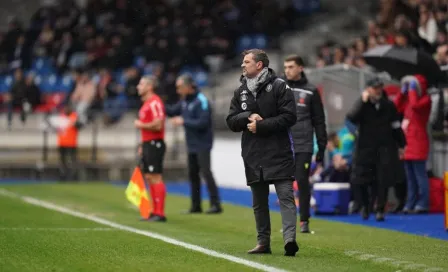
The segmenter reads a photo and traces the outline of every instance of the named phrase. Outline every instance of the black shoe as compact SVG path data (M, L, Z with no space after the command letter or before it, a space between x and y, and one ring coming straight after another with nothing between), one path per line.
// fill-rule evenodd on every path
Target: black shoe
M256 247L252 249L247 252L249 254L272 254L272 252L270 246L268 245L262 246L264 245L257 245Z
M363 220L368 220L369 218L369 212L368 208L364 207L363 207L361 211L361 215Z
M404 203L401 203L397 204L397 205L395 209L391 211L391 213L396 214L398 214L402 212L404 208Z
M376 220L377 222L381 222L385 221L385 217L383 212L377 212L376 215Z
M289 256L294 257L299 250L299 247L296 241L292 241L287 243L286 244L284 247L285 251L284 256Z
M181 212L184 214L199 214L203 212L202 209L190 209L186 211Z
M219 214L223 212L222 208L219 206L213 205L215 206L213 206L205 212L207 213L205 214Z
M155 215L148 219L149 222L165 222L167 221L166 217L157 215Z
M303 233L310 233L309 224L309 222L307 221L301 221L300 224L300 232Z
M147 221L153 217L155 215L151 213L148 218L140 218L140 221Z

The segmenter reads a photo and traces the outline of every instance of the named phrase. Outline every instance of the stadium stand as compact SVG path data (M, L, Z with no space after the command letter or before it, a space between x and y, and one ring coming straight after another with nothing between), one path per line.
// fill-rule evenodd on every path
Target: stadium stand
M234 1L230 0L210 1L201 0L163 1L114 0L110 1L76 1L70 0L42 1L40 6L35 5L37 1L18 0L11 4L0 6L0 12L8 16L8 21L0 34L0 110L5 118L0 121L0 127L8 130L0 144L1 154L15 154L14 159L1 162L3 170L13 171L16 166L19 175L26 168L42 174L41 168L57 168L56 148L54 134L42 131L42 125L49 114L57 113L65 103L73 102L72 94L77 87L82 87L78 80L83 77L95 85L95 95L90 99L89 122L80 132L81 160L91 167L103 164L105 169L118 162L125 162L124 168L135 165L135 148L138 133L131 125L140 104L135 88L141 75L153 74L159 77L162 86L158 91L167 103L174 103L177 99L174 83L176 76L183 73L192 73L199 88L205 88L212 84L211 75L219 73L244 49L252 47L267 49L278 46L278 37L285 31L297 28L294 22L299 14L309 14L319 9L319 0L281 1ZM169 128L168 152L172 154L169 165L179 168L186 161L183 157L174 155L182 152L183 133L173 131ZM29 102L31 109L25 109L24 99ZM18 13L26 6L26 13ZM23 122L17 121L19 114ZM21 16L10 17L13 13ZM13 173L2 172L7 176ZM263 12L253 13L255 9Z
M336 43L330 40L318 47L317 60L314 64L317 68L335 64L346 64L363 69L370 69L363 60L362 55L366 50L371 49L379 45L390 44L394 44L400 46L410 46L418 48L434 55L434 57L440 65L446 65L448 62L447 52L448 44L447 28L448 12L448 5L447 1L432 0L418 1L390 0L385 0L381 1L373 1L377 4L374 8L377 12L375 17L367 21L368 28L366 33L348 44Z

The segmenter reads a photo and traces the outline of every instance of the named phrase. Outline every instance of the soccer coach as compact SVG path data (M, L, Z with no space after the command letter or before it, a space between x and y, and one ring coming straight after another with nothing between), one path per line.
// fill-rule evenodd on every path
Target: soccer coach
M271 228L268 200L270 184L274 184L279 199L282 219L285 256L294 256L299 249L296 240L297 213L293 195L294 165L293 148L290 137L289 128L296 123L296 111L292 92L283 80L276 77L274 71L269 68L269 60L267 55L263 50L254 49L243 52L244 58L242 65L243 73L240 79L241 85L233 94L228 115L226 119L228 127L234 132L242 132L242 155L244 163L247 185L251 187L256 225L258 242L256 247L248 251L249 254L271 254L270 242Z
M205 212L208 214L218 214L223 212L218 189L211 168L211 151L213 144L213 130L211 109L209 101L206 97L197 87L193 78L187 74L178 77L176 81L176 89L181 99L177 104L166 107L168 116L176 116L171 119L172 124L176 126L183 126L184 128L188 152L188 167L191 189L191 208L186 212L191 214L198 213L202 213L201 200L201 173L206 183L210 198L210 208Z
M297 122L291 129L294 142L296 171L295 176L298 183L299 191L300 219L300 227L302 233L309 233L310 201L311 194L310 190L309 179L310 166L313 152L313 137L315 132L316 134L318 149L315 159L316 163L321 164L323 160L327 141L327 136L323 104L319 93L316 87L309 83L303 71L304 62L300 56L296 55L291 55L284 60L284 70L288 85L291 89L294 95L297 117Z

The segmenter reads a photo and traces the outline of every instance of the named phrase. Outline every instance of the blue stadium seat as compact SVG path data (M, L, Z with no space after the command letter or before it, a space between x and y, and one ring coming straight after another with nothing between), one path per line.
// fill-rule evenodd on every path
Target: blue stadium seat
M149 64L148 64L144 66L142 70L142 75L151 75L153 74L154 66Z
M236 50L239 52L241 52L247 49L250 49L252 42L252 41L251 37L247 35L242 35L237 41Z
M293 3L294 6L296 10L303 14L309 14L319 10L320 6L320 0L294 0Z
M50 58L37 58L33 60L32 65L32 71L39 75L48 75L56 72L52 62Z
M208 74L204 71L198 71L193 74L193 77L198 87L201 88L206 87L208 84Z
M15 80L14 81L14 76L12 75L7 75L5 78L5 83L8 89L10 89L12 86Z
M126 83L126 79L125 74L123 70L118 70L113 73L113 77L118 84L120 84L125 85Z
M179 75L186 74L190 74L191 76L194 72L195 68L190 66L185 66L181 68L179 72Z
M51 74L47 76L41 75L37 75L35 79L35 82L36 84L39 88L42 93L53 93L57 91L58 87L58 78L56 74Z
M135 67L141 70L145 68L146 64L146 60L145 57L141 56L136 56L134 59L134 67Z
M252 46L250 47L255 48L262 49L266 49L267 45L267 37L263 34L257 34L259 35L254 35L252 38Z
M13 76L11 75L1 75L0 78L0 93L4 93L9 92L10 88L11 88L14 81Z
M58 78L57 92L69 93L72 89L74 85L74 81L71 75L69 74L65 75L64 75Z

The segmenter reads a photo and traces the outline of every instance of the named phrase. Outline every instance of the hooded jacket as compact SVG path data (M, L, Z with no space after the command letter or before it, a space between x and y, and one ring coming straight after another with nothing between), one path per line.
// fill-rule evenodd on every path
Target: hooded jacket
M407 94L400 92L395 99L395 104L399 113L403 114L402 128L406 138L407 145L405 149L404 160L427 160L429 151L429 137L427 129L431 110L431 99L427 92L427 80L421 75L415 75L413 76L408 76L403 78L402 83L409 83L412 81L417 81L417 88L408 90Z
M251 185L260 182L273 183L277 181L289 180L293 181L295 168L293 147L289 128L296 123L296 109L293 94L284 81L276 76L273 70L269 69L268 75L265 81L259 85L256 91L256 98L247 87L246 78L242 76L240 80L242 85L235 91L231 101L229 112L226 121L229 128L234 132L242 132L241 145L246 177L247 185ZM252 113L257 113L264 119L261 121L257 121L256 129L256 133L250 132L247 128L249 121L248 119Z

